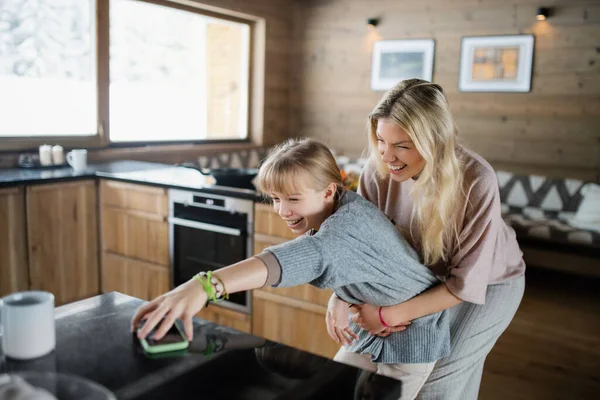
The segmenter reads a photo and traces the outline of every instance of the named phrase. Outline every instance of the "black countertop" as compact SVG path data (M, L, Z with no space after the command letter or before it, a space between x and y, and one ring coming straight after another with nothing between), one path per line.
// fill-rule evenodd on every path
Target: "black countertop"
M165 164L136 161L116 161L104 163L94 164L89 164L85 171L75 173L71 167L64 167L37 169L20 168L4 169L0 169L0 187L12 186L26 184L53 183L51 182L60 181L95 178L98 173L103 174L109 174L122 173L136 171L144 171L161 169L169 166Z
M39 184L95 178L101 178L155 186L188 190L247 199L255 201L262 199L256 191L215 185L212 177L206 176L195 170L166 164L124 160L104 163L90 164L85 171L75 173L71 167L63 167L43 169L28 169L22 168L0 169L0 188L13 186Z
M400 382L361 370L199 319L194 322L194 339L184 354L156 359L149 358L142 351L136 338L129 330L130 320L141 300L113 292L56 308L57 345L54 353L36 360L25 362L3 359L0 370L8 373L27 370L73 374L96 381L115 393L119 400L182 399L319 399L398 399L400 391Z

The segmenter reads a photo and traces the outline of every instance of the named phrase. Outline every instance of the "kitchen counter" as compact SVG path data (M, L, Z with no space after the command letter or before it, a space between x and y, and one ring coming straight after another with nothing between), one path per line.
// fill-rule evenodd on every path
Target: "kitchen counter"
M27 370L47 371L79 375L100 383L115 393L119 400L143 400L173 398L182 399L251 399L353 399L356 386L360 398L399 399L400 382L360 370L199 319L194 320L194 338L187 352L179 355L154 359L144 355L137 339L129 330L130 319L142 301L138 299L114 292L56 308L57 345L54 353L36 360L24 362L4 360L0 372L11 372Z
M160 169L114 172L99 171L96 176L103 178L121 181L171 188L196 191L209 194L213 194L225 196L231 196L256 201L261 201L261 196L255 190L243 189L216 185L213 177L204 175L198 171L189 168L163 165Z
M63 181L101 178L171 188L187 189L207 193L241 198L258 201L262 198L256 191L215 185L213 177L202 175L199 171L182 167L177 167L166 164L124 160L97 164L89 164L86 170L76 174L71 167L63 167L44 169L28 169L22 168L0 169L0 188L13 186L50 183Z
M3 187L27 184L31 184L50 183L60 181L95 178L98 174L107 174L122 173L134 171L144 171L161 169L169 166L165 164L126 160L124 161L118 161L94 164L88 164L88 168L84 171L75 173L70 166L53 168L36 169L32 168L22 168L0 169L0 188Z

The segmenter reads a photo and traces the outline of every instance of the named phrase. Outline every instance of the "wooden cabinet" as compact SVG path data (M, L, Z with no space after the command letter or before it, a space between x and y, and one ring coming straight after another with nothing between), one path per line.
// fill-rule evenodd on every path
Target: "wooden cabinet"
M227 326L249 334L251 333L251 318L249 315L239 312L221 307L217 305L212 304L205 308L199 313L196 316L205 320L211 321L220 325Z
M255 290L253 300L252 331L254 335L262 337L332 359L341 346L328 336L325 321L326 307L292 299L283 295Z
M118 291L142 299L150 300L166 292L170 289L169 285L170 279L168 268L154 264L144 262L115 254L109 252L105 252L103 258L103 292Z
M102 205L111 206L122 209L131 210L166 216L168 212L168 196L165 188L107 180L102 180L100 184L101 186L101 201Z
M168 232L167 216L143 212L135 210L114 208L110 206L102 206L102 234L103 250L167 267L169 265Z
M332 358L339 349L339 345L328 336L325 321L326 307L332 291L319 289L310 285L307 284L291 288L274 288L266 287L253 291L252 333L256 335L326 357ZM269 246L285 242L295 237L281 218L273 210L271 206L263 204L255 204L255 222L254 251L256 255Z
M27 233L25 210L24 189L20 187L0 189L0 297L13 292L25 290L29 289L29 282L27 258Z
M45 290L54 293L57 306L99 294L98 241L97 201L96 180L86 180L30 186L26 188L26 200L29 271L32 290Z
M255 233L270 236L281 239L294 239L296 236L289 228L282 218L274 212L273 207L268 204L257 203L255 206Z
M102 292L117 291L146 300L150 300L170 289L171 278L169 252L168 207L168 194L165 188L107 180L102 180L100 184L102 257Z

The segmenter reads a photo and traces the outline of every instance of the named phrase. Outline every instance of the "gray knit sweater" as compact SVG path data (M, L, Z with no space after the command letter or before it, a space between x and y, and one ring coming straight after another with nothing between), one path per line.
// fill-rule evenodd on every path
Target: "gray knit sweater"
M379 306L387 306L404 302L440 282L430 269L420 263L416 253L396 228L378 208L354 192L344 192L333 214L323 222L318 232L313 235L305 235L288 242L267 248L259 257L266 263L271 275L274 263L280 275L278 281L268 280L275 287L288 287L309 283L319 288L330 288L344 301L355 304L367 303ZM372 354L371 360L378 363L429 363L448 355L450 351L449 321L446 310L414 320L406 331L392 334L385 338L371 335L349 320L351 328L360 338L346 349L353 352Z

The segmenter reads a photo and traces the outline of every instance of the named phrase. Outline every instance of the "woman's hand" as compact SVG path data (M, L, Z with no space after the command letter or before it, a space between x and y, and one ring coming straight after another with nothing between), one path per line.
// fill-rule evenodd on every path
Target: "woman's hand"
M379 316L379 306L375 306L370 304L362 304L364 305L353 306L357 313L352 316L352 320L363 329L367 331L372 335L377 335L383 337L389 336L391 333L398 332L405 330L410 323L409 321L396 326L385 327L382 323Z
M145 338L160 321L164 319L159 328L153 336L153 339L160 340L168 331L173 325L177 317L182 319L186 336L190 342L193 338L193 327L192 318L196 314L203 308L207 300L207 295L201 283L193 278L187 282L147 303L139 308L132 320L131 328L134 332L140 322L145 320L143 327L138 333L138 338Z
M326 316L326 321L327 331L330 337L339 344L346 345L350 345L353 340L358 340L358 336L350 329L348 320L349 312L348 304L344 302L334 294L330 298L328 305Z

